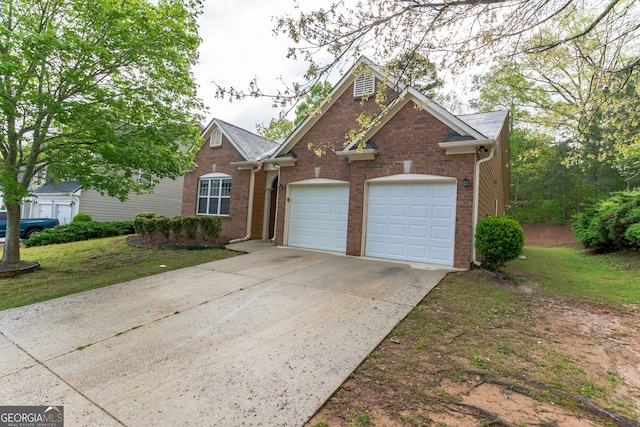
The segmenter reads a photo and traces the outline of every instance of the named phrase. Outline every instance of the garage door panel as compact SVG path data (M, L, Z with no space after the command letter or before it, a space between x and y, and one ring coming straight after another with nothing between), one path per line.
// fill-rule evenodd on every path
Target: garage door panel
M429 215L429 210L428 206L424 205L419 205L417 206L411 206L410 209L410 217L413 218L417 217L422 218L427 218L431 215Z
M434 263L443 263L447 262L450 258L449 253L449 248L447 247L441 247L433 246L435 247L431 247L431 251L430 256ZM439 261L441 262L436 262Z
M456 187L455 183L428 183L390 184L376 183L369 186L367 227L365 247L365 254L369 256L448 265L453 265L455 219Z
M432 218L435 219L443 219L447 220L451 219L452 215L453 209L452 207L444 206L434 206L432 212Z
M408 229L408 235L410 239L420 239L427 238L428 236L428 232L429 228L424 225L410 225Z
M454 229L450 227L432 227L431 232L433 240L434 239L440 239L449 241L453 240L455 236Z
M389 255L402 256L406 255L405 254L406 249L405 245L397 243L389 242L386 247L386 250Z
M437 185L432 188L433 194L433 199L449 199L455 196L456 188L455 183L450 185Z
M427 252L425 247L421 245L409 245L407 246L408 252L408 257L417 258L418 258L422 259L427 257Z
M288 242L289 246L342 252L346 252L346 237L348 218L349 188L345 185L316 185L312 186L292 186L291 191L291 199Z

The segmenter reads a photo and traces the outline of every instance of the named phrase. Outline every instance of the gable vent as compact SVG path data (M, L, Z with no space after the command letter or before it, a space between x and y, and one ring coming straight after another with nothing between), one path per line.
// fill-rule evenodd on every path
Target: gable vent
M209 139L210 147L220 147L222 144L222 134L218 128L216 128L211 135Z
M366 95L372 95L375 90L375 77L371 75L367 75L364 73L357 77L354 83L354 98L359 98Z

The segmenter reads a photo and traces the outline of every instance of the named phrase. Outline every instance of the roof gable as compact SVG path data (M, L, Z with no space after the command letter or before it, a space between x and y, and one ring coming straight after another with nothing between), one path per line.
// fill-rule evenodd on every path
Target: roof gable
M375 64L365 57L361 57L342 78L336 85L329 96L329 100L322 105L318 114L309 117L295 129L293 133L284 141L280 147L273 152L272 159L291 150L345 91L349 90L359 76L366 69L379 81L385 82L388 87L399 92L399 96L389 104L385 110L381 112L369 127L363 130L359 138L351 142L343 151L347 151L360 144L363 140L368 141L376 132L408 103L412 100L418 107L423 109L445 124L457 133L473 141L486 141L492 138L484 132L495 133L495 125L498 120L498 116L491 116L491 124L487 123L486 117L474 117L479 115L456 116L430 99L425 95L413 87L391 80ZM465 116L469 120L462 120Z
M220 131L245 160L260 160L267 157L280 146L280 144L262 137L231 124L214 118L204 130L202 133L203 138L206 140L215 129L219 129Z
M307 117L291 134L273 154L271 157L273 158L286 153L292 149L323 115L337 100L346 91L351 89L354 82L361 75L363 71L368 70L377 81L385 81L390 87L394 87L398 86L400 91L406 87L400 83L392 84L385 75L383 75L376 65L367 58L363 56L356 62L334 87L329 95L329 100L321 105L317 114Z

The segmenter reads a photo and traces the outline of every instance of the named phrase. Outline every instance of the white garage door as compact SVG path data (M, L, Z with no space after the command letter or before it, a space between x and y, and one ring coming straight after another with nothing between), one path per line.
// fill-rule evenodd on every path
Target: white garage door
M312 186L291 186L288 246L340 252L346 252L346 242L348 215L349 190L348 185L316 185Z
M445 265L453 265L455 228L456 183L416 183L414 184L373 184L369 185L368 215L365 252L367 256Z

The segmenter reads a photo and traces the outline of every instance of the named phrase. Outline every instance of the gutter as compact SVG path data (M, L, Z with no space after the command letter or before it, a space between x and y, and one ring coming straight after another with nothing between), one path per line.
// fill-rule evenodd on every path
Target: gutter
M247 235L241 238L231 240L228 244L243 242L249 240L251 235L252 222L253 210L254 192L255 184L255 174L262 169L262 164L255 162L256 167L251 169L250 185L249 190L249 199L247 217ZM234 162L237 163L245 163L243 162Z
M485 158L480 160L475 163L474 172L474 185L472 225L472 263L480 267L481 263L477 258L477 252L475 246L475 237L478 220L479 191L480 185L480 165L494 158L495 150L495 140L491 146L489 155Z

